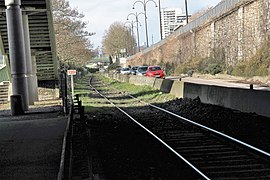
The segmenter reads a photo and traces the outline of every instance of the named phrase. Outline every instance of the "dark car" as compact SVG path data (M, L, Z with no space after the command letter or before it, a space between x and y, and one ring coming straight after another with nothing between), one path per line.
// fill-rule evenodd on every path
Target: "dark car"
M121 68L116 68L115 71L115 73L120 73L121 72Z
M158 66L149 66L146 73L146 76L151 77L160 78L164 78L165 76L163 70Z
M130 72L132 75L136 75L137 70L139 66L132 66L130 70Z
M137 75L141 76L145 76L146 74L146 73L148 66L139 66L136 72Z

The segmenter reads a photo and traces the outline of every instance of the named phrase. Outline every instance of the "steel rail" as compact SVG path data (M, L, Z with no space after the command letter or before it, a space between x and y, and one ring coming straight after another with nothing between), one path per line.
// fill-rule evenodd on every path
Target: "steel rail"
M89 84L92 88L97 93L102 97L109 103L112 105L127 116L128 117L139 126L149 133L151 135L161 143L165 146L172 152L186 163L199 174L204 178L207 180L210 180L210 178L208 177L202 172L186 159L181 155L178 153L170 146L157 136L152 132L149 130L126 112L112 102L105 96L102 94L95 88L89 83ZM90 82L91 82L92 78L91 78Z
M256 152L260 153L270 158L270 153L267 152L249 144L244 142L240 140L230 136L218 131L203 125L199 123L197 123L191 120L179 115L167 110L154 105L150 103L145 102L138 98L137 98L126 92L123 92L130 97L139 101L147 105L160 110L167 113L172 115L185 121L195 125L209 131L214 133L231 140L253 150Z
M232 137L223 133L208 127L201 124L195 122L179 115L167 110L154 105L143 101L129 94L127 95L130 96L130 97L136 99L141 102L147 105L160 110L167 113L179 118L185 121L200 127L214 133L231 140L238 143L255 151L267 156L268 157L270 157L270 153L269 153L265 151L255 147L242 141Z

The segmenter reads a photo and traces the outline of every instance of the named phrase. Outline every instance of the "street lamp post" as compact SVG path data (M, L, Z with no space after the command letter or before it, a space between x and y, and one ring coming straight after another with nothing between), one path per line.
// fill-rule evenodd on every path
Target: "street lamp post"
M134 27L137 27L133 25L135 24L133 23L137 23L137 22L132 20L133 21L126 21L124 25L126 25L128 22L131 26L131 33L130 33L132 37L133 40L134 34ZM135 54L135 49L134 44L132 39L132 46L133 52L131 53ZM140 22L138 22L139 24L141 26ZM138 33L137 36L139 36Z
M131 28L132 32L131 35L135 36L134 35L134 28L135 28L137 27L133 25L137 22L135 21L131 20L133 21L127 21L123 24L126 25L128 22L131 26ZM138 20L139 26L142 26L140 22Z
M145 25L146 39L147 47L149 47L148 36L148 31L147 22L147 18L146 7L147 3L152 2L155 4L155 7L158 7L155 1L153 0L142 0L144 1L140 0L138 0L134 2L132 10L133 9L135 9L135 4L138 3L142 3L144 9L145 21Z
M162 28L161 15L161 4L160 0L157 2L159 2L159 6L158 4L159 10L159 16L160 30L160 35L161 41L163 39L162 36Z
M138 24L139 26L138 16L145 13L140 12L142 13L139 13L135 12L137 13L132 13L128 14L127 18L127 20L129 20L128 17L131 15L135 16L136 20L135 23L136 21L137 31L137 38L138 46L137 44L138 48L139 53L140 51L140 42L139 35L139 31L138 26L139 28Z
M137 26L133 26L135 25L133 24L137 22L135 21L131 20L133 21L126 21L124 24L125 26L128 22L131 26L131 35L134 36L134 27L135 27Z
M188 7L187 0L185 0L185 4L186 14L186 19L187 25L189 21L188 18Z

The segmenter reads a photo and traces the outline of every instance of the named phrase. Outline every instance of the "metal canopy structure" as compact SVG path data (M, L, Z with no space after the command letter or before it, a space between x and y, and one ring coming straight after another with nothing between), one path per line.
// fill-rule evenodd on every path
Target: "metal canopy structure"
M52 14L50 0L21 0L21 5L22 13L28 16L28 20L30 36L30 40L31 54L33 58L34 56L36 60L36 64L37 76L38 80L57 80L57 72L58 66L56 52L56 48L54 32L53 25ZM0 0L0 50L3 55L8 55L9 53L8 35L7 28L6 11L5 0Z

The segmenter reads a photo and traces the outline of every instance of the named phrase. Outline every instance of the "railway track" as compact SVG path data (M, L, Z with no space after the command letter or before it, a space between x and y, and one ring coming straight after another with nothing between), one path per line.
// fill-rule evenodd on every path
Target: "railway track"
M270 179L270 162L269 153L263 151L217 131L211 129L179 116L166 110L153 105L148 104L135 99L131 107L118 107L124 104L123 102L119 104L115 99L123 99L132 98L131 95L114 91L107 92L104 88L105 86L94 77L91 82L92 89L132 120L165 146L179 158L186 163L204 179ZM157 121L155 117L159 117L159 121Z

